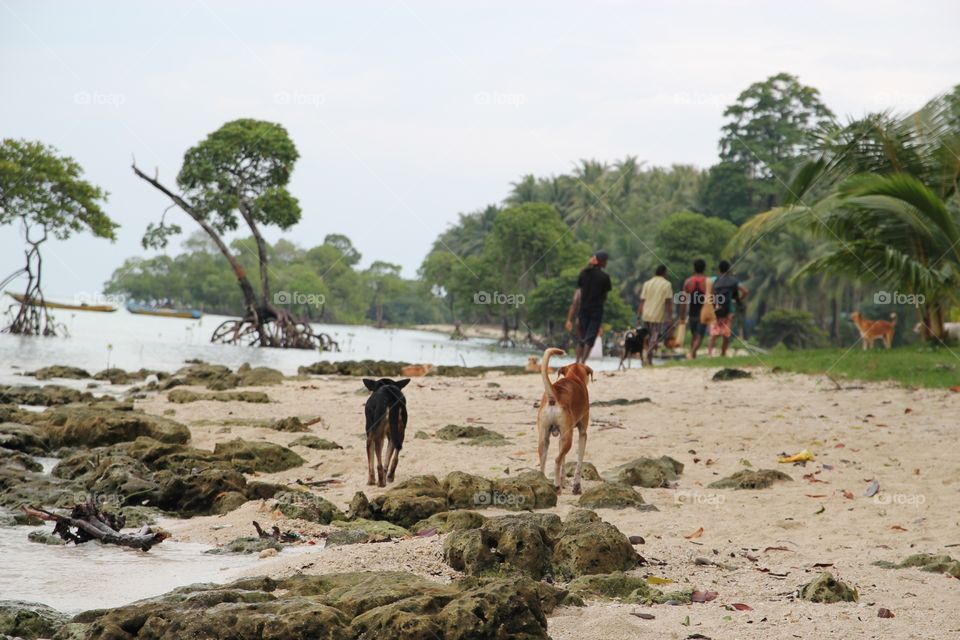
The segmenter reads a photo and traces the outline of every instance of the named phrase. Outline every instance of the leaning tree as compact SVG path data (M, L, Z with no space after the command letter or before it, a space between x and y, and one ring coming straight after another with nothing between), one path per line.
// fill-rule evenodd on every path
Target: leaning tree
M336 348L328 336L315 333L307 321L294 317L271 298L268 246L260 229L271 225L287 230L300 220L301 211L297 200L286 190L298 153L284 126L254 119L239 119L226 124L186 152L181 169L176 179L179 193L161 183L156 173L150 177L133 164L133 172L168 197L173 203L164 213L159 223L149 225L143 239L144 248L164 248L170 237L182 231L178 225L166 222L165 213L176 206L189 216L212 240L232 268L243 294L245 307L243 317L222 323L214 332L211 342L287 348ZM237 229L241 222L249 228L255 243L259 268L259 281L256 290L238 258L223 238L224 234Z
M114 240L117 226L99 207L108 200L106 192L82 179L82 167L72 158L59 155L55 148L33 141L6 139L0 143L0 225L19 223L27 246L25 250L25 265L0 282L0 289L19 277L26 276L27 283L18 308L12 314L12 321L2 331L22 335L56 335L57 327L45 304L42 288L42 266L41 245L51 236L64 241L74 233L87 229L96 236Z

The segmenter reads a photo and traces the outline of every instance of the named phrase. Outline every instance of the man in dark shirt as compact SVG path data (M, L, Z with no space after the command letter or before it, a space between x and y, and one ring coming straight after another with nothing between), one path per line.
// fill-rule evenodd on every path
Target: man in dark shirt
M612 288L610 277L604 270L608 261L608 254L604 251L597 251L586 268L581 271L578 278L577 286L565 325L569 332L573 327L573 317L579 304L576 358L577 363L585 363L601 328L603 309L607 294Z

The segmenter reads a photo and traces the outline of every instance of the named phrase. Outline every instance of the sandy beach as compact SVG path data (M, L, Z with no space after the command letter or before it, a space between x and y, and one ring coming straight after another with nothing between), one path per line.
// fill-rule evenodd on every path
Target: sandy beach
M669 455L685 465L676 488L639 490L656 511L598 509L596 513L629 536L643 536L645 544L634 547L650 563L631 573L673 580L662 588L695 588L719 593L712 602L679 606L647 606L589 601L586 607L558 607L549 618L548 632L554 639L654 637L764 638L768 637L941 638L960 633L960 582L949 576L912 569L891 570L872 565L876 561L897 561L918 552L957 554L960 543L960 477L955 434L960 395L943 391L907 389L893 385L848 383L841 391L829 379L754 370L752 379L713 382L714 369L647 369L601 374L591 386L591 401L650 398L648 403L593 407L586 458L601 472L638 457ZM538 376L489 374L481 378L415 378L406 389L410 420L396 480L422 474L443 475L458 470L494 479L536 468L535 417L542 386ZM272 398L269 404L203 401L174 405L161 393L136 403L146 412L170 416L190 427L194 446L205 448L236 437L286 444L303 434L279 432L250 424L284 417L323 418L311 428L314 435L338 442L344 449L319 451L295 447L307 464L284 472L255 476L268 482L339 480L315 490L344 510L357 490L372 498L385 490L367 486L362 414L367 393L357 378L313 377L262 388ZM279 576L349 570L405 570L442 582L460 575L443 562L443 535L337 547L263 559L249 574ZM266 502L252 501L227 514L164 522L177 540L220 544L252 532L253 519L314 535L332 527L285 519ZM859 603L815 604L794 599L795 589L825 570L859 590ZM430 434L448 424L479 424L508 437L509 445L483 447L415 435L420 431ZM762 490L716 490L706 485L745 468L780 469L793 479ZM777 464L778 457L808 449L816 459L803 465ZM562 516L575 508L579 497L564 493L552 511ZM881 490L873 499L863 494L871 480L878 480ZM893 611L894 618L878 618L880 607ZM750 605L746 612L726 608L734 603ZM648 620L630 614L643 612L656 616Z

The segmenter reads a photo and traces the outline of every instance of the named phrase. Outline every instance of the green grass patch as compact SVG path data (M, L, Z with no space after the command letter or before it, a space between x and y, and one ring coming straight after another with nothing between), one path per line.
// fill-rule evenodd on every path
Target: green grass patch
M826 349L796 350L776 349L766 354L720 358L702 358L692 361L683 360L670 362L665 366L722 368L733 367L739 368L759 367L797 373L827 375L839 379L873 381L894 381L906 386L933 388L948 388L960 385L960 349L903 347L888 350L880 349L865 351L858 347L849 350L836 348Z

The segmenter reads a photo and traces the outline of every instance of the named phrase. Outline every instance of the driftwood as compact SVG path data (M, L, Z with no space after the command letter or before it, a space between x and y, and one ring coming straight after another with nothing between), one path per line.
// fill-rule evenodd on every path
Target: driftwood
M279 526L274 525L271 532L265 532L257 521L253 521L252 523L257 532L259 538L264 539L272 539L281 542L295 542L301 540L301 536L293 531L281 532Z
M23 507L23 511L28 515L56 523L54 530L63 540L80 544L96 539L103 543L129 547L147 551L153 546L170 537L169 533L161 530L153 531L147 524L136 533L121 533L124 523L123 515L117 516L103 512L91 499L86 502L74 506L69 516L62 516L37 507Z

